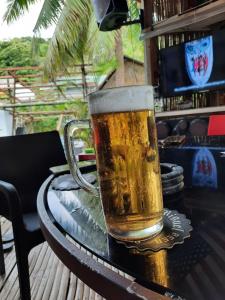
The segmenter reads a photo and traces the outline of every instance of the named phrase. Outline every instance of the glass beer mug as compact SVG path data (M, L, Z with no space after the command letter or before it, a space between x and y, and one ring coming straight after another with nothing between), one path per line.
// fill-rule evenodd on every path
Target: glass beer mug
M129 241L141 240L153 237L161 231L163 226L163 207L161 181L154 114L153 89L151 86L132 86L130 87L122 87L98 91L89 95L88 100L96 154L96 159L99 188L94 187L84 179L80 172L76 162L72 168L72 174L79 185L83 188L96 195L100 195L108 232L112 236L118 240Z

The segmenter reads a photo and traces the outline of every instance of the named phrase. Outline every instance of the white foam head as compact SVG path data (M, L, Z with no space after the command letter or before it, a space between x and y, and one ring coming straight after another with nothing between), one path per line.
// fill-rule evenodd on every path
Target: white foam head
M107 89L95 92L88 95L88 98L90 114L97 114L119 112L137 111L146 110L154 110L153 86L145 86L132 86L122 87Z

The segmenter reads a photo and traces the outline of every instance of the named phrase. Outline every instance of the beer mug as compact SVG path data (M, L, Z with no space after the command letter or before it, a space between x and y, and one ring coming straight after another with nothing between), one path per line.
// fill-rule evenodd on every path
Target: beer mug
M75 179L81 187L96 195L100 195L108 232L112 236L118 240L129 241L141 240L153 237L161 231L163 226L163 206L161 182L160 170L154 114L153 89L151 86L131 86L103 90L92 93L88 96L89 111L91 118L91 123L94 139L99 188L92 185L85 180L80 172L76 162L72 173Z

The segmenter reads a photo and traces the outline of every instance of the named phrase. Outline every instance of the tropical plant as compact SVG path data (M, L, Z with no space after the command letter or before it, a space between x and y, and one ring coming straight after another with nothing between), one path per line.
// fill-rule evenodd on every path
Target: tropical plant
M68 67L72 66L76 63L93 62L98 61L102 62L103 60L107 61L111 59L115 56L114 50L114 36L110 33L105 33L99 32L95 20L91 3L91 0L45 0L34 30L36 37L42 28L48 28L51 24L56 24L55 30L48 50L45 66L46 73L52 78L60 69L66 71ZM8 7L4 18L9 23L15 20L24 13L24 11L28 10L30 5L38 0L8 0ZM136 0L130 0L129 2L131 14L131 17L137 13L136 4ZM117 45L121 43L120 34L116 34Z
M39 65L43 60L46 56L48 46L48 42L46 40L40 39L38 40L39 48L38 54L35 58L31 56L32 48L32 40L29 36L24 38L15 38L9 41L0 41L0 68L10 67L27 66L32 66Z
M46 28L55 23L56 25L54 33L52 37L44 66L47 74L51 77L58 71L60 70L66 71L68 67L72 66L79 63L82 64L89 61L89 58L94 56L94 51L99 50L102 55L102 50L98 48L100 44L102 47L107 38L98 35L98 32L93 15L92 5L90 0L66 0L65 2L61 0L45 0L42 7L40 14L34 29L34 33L37 37L41 29ZM18 18L24 11L28 9L30 4L34 2L33 0L8 0L8 8L4 18L8 23ZM106 37L110 37L108 33Z

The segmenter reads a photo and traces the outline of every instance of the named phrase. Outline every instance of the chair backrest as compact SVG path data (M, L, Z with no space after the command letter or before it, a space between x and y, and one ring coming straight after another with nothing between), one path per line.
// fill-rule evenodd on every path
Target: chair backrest
M209 118L208 135L209 136L221 135L225 135L225 115L211 115Z
M14 136L4 137L0 137L0 180L7 181L15 186L20 196L22 203L22 208L24 212L31 212L36 210L36 197L39 189L44 180L50 175L49 167L65 164L66 160L60 137L57 131L50 131L52 132L47 132Z

